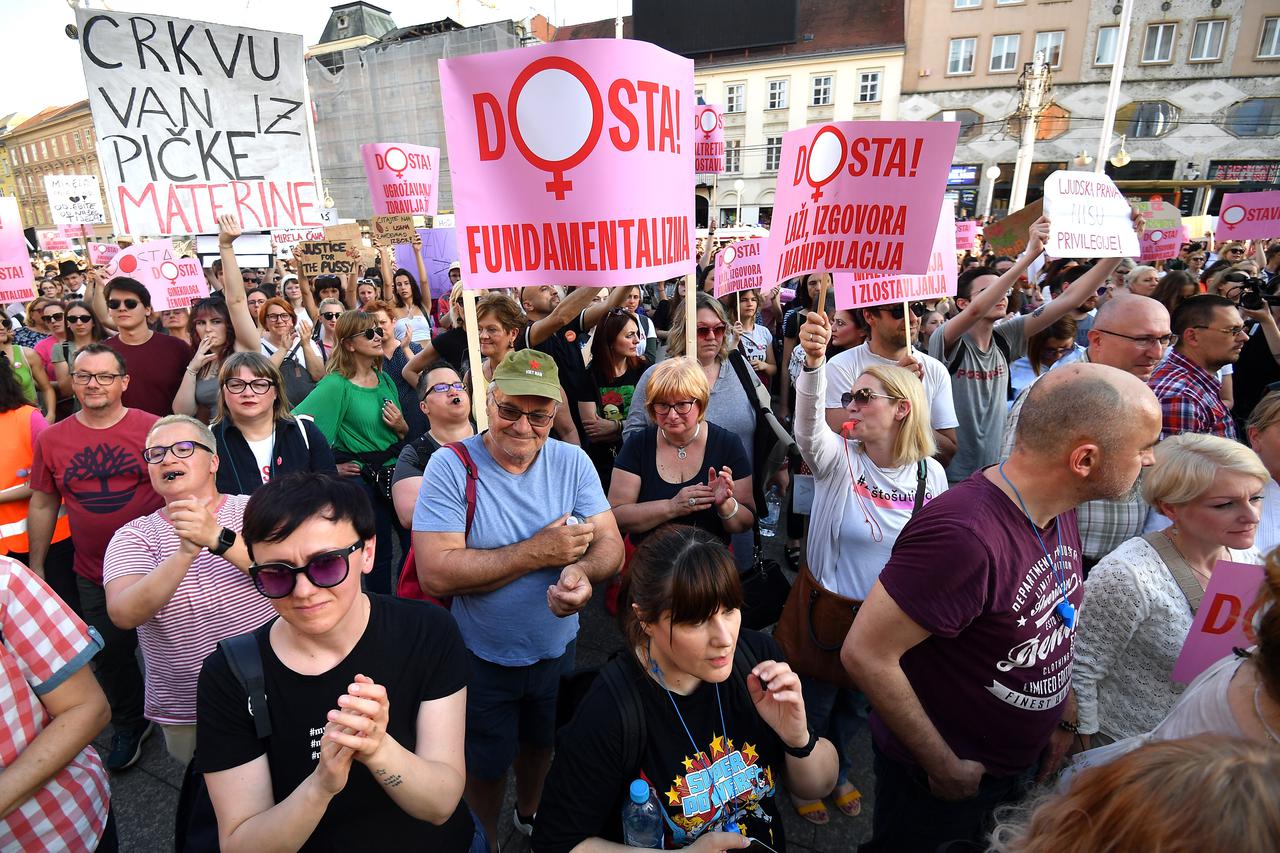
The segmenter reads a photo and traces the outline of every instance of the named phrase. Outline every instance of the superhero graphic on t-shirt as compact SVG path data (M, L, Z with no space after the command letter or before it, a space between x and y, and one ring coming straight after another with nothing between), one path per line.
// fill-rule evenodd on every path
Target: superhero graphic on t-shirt
M770 824L773 819L760 804L775 793L775 779L771 767L762 765L754 744L745 744L740 750L726 737L718 736L711 739L709 753L705 751L683 761L685 773L676 777L665 794L667 827L677 848L687 846L707 831L724 831L731 825L744 835L763 832L763 826L748 832L744 822L749 818L760 824ZM761 840L772 841L774 831L769 827L768 838Z
M109 514L119 511L129 504L146 475L140 460L125 447L102 443L92 447L86 447L74 455L64 472L62 487L63 493L75 499L87 511L97 514Z

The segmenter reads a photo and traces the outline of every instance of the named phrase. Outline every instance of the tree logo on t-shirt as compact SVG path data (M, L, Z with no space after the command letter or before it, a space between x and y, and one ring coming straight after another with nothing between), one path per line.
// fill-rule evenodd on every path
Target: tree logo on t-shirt
M99 444L93 447L86 447L73 456L63 475L63 491L77 501L87 510L96 514L110 514L123 509L132 499L145 474L136 456L125 447L106 444Z

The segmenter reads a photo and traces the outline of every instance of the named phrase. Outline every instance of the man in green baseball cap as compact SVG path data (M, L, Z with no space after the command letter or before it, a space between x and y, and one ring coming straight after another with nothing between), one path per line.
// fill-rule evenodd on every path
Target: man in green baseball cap
M523 349L508 353L494 370L492 381L505 396L522 396L548 398L558 403L563 402L557 365L550 355L531 349Z

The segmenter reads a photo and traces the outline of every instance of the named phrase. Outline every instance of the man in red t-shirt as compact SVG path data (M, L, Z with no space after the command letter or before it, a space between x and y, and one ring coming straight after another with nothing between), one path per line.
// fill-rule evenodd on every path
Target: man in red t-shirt
M114 736L106 765L111 770L124 770L140 758L142 740L150 733L150 724L143 718L143 681L135 657L137 632L118 629L109 619L102 581L103 556L113 533L128 522L157 510L164 503L151 486L143 456L146 435L157 418L147 412L126 408L121 401L131 381L120 354L102 344L90 344L77 352L71 369L72 386L82 410L44 430L35 443L30 484L32 491L28 520L31 569L42 575L59 506L66 506L75 548L73 565L80 597L81 615L102 637L106 645L96 661L96 674L111 705Z
M136 280L119 276L105 284L105 305L100 298L95 307L101 317L107 311L119 334L107 338L104 343L122 356L132 381L123 395L124 406L162 416L173 413L173 402L192 357L192 349L181 339L154 332L149 325L152 315L150 295L146 287Z
M859 851L935 850L952 841L980 841L990 810L1021 795L1037 763L1043 776L1056 769L1069 744L1075 704L1070 689L1076 619L1083 597L1080 543L1074 508L1083 501L1127 495L1142 467L1150 464L1161 425L1159 404L1144 382L1128 373L1098 364L1071 364L1045 375L1032 387L1019 420L1014 451L1005 463L977 471L921 509L907 524L846 638L841 658L875 709L871 719L877 780L872 838Z

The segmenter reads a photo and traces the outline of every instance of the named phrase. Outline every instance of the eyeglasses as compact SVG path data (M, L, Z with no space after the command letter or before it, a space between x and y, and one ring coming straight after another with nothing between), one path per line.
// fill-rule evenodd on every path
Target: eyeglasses
M704 326L700 325L696 327L697 336L700 338L719 338L723 337L726 331L726 325L722 323L711 326Z
M1053 354L1063 355L1072 351L1075 349L1075 344L1073 343L1059 347L1046 347L1042 349L1043 354Z
M265 315L265 320L270 323L283 323L292 322L293 318L287 313L274 313Z
M1196 262L1202 262L1206 259L1204 255L1193 255L1189 256L1188 260Z
M335 321L341 316L341 312L322 312L320 315L323 320L330 321Z
M113 385L116 379L126 374L110 373L98 373L80 372L72 372L71 377L74 384L84 386L89 385L91 381L103 387L109 387Z
M1101 333L1123 338L1133 342L1143 349L1147 349L1156 344L1162 348L1166 348L1171 345L1175 337L1174 335L1170 334L1159 336L1132 336L1104 329L1094 328L1093 330Z
M674 410L678 414L683 415L689 413L696 401L690 400L686 400L669 404L665 403L654 403L653 406L654 413L659 416L665 416Z
M350 546L320 553L310 558L304 566L298 567L284 561L276 561L250 565L249 572L257 591L266 598L280 599L288 596L294 591L298 574L304 574L312 585L319 588L331 588L340 584L347 578L350 570L350 556L366 544L361 539Z
M874 398L881 398L889 400L897 400L902 398L876 393L867 388L862 388L855 391L842 394L841 399L842 406L846 407L855 401L860 405L866 405Z
M1105 295L1110 292L1111 288L1107 286L1101 286L1096 289L1096 295L1101 297Z
M1245 252L1244 248L1240 247L1233 247L1225 250L1226 253L1241 254Z
M268 393L275 385L275 381L265 378L259 378L247 381L239 378L229 378L224 383L224 388L231 393L236 394L242 393L248 387L254 394L261 395Z
M897 304L889 306L881 307L881 311L888 314L892 319L901 320L905 315L905 310L903 304ZM924 316L927 310L921 302L910 303L910 310L913 316L917 318Z
M211 454L215 452L211 447L199 442L187 440L178 442L167 446L158 445L145 448L142 455L147 464L160 464L165 458L170 451L174 457L179 459L191 457L197 448L203 449Z
M362 337L369 341L380 339L384 336L383 330L379 327L375 326L347 336L343 340L351 340L357 338Z
M1243 325L1239 325L1222 328L1218 328L1202 325L1197 325L1190 328L1211 330L1227 334L1231 337L1235 337L1243 333L1246 327Z
M68 314L66 317L66 321L70 323L92 323L92 316L87 314L85 315L72 315Z
M507 404L496 403L495 408L502 419L511 423L517 423L522 416L527 418L531 426L540 428L550 425L554 419L554 413L538 412L528 412Z
M47 322L59 322L63 321L65 314L62 312L57 312L55 313L43 315L43 319Z
M122 306L127 310L136 310L141 304L140 300L129 298L124 299L111 299L107 300L107 304L110 310L119 310Z
M432 385L426 389L426 394L435 393L445 393L451 390L462 392L466 390L466 386L462 381L450 383L439 383Z

